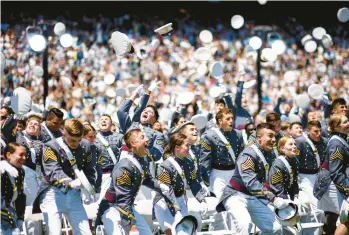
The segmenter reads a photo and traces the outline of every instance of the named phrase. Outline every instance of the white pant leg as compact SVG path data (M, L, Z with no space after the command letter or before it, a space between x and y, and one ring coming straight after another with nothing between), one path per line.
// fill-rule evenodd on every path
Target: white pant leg
M332 212L338 214L339 214L341 205L342 205L343 199L342 195L340 194L335 185L332 181L329 187L323 196L318 202L318 208L326 212Z
M299 174L299 180L298 180L300 192L299 193L299 200L302 202L309 202L313 207L317 207L318 202L317 198L314 197L313 192L314 185L317 175L318 174Z
M247 199L247 208L250 214L252 220L261 231L261 235L279 235L283 234L281 225L278 222L275 218L275 215L273 211L268 207L267 203L269 203L269 201L265 200L263 200L263 202L255 197L251 197Z
M174 217L171 213L164 199L165 198L161 198L154 206L154 210L156 219L157 219L162 230L164 231L167 229L171 229L174 222ZM188 215L187 198L184 194L183 196L179 197L176 198L180 208L181 208L181 214L184 216Z
M230 221L226 221L230 224L234 226L233 230L237 233L235 234L244 235L250 235L251 217L247 209L247 201L244 195L240 193L235 194L229 197L225 200L224 205L229 215L233 216L232 217L228 216L228 217Z
M72 228L73 232L74 235L92 235L88 221L88 218L85 210L82 204L80 197L80 192L74 189L72 189L66 195L65 194L67 206L66 204L67 209L64 213L68 221Z
M111 174L109 173L105 173L107 174L102 174L102 178L101 187L100 197L97 202L99 205L101 201L104 197L107 190L109 189L111 181Z
M217 198L221 198L223 191L225 187L229 182L232 176L233 176L234 170L227 170L225 171L221 170L213 169L211 170L210 181L210 191L214 193L215 194Z
M41 195L40 199L41 203L40 204L40 208L44 216L45 221L46 225L46 231L48 235L61 235L62 219L62 213L65 209L65 201L62 200L62 197L56 197L55 188L51 186L48 190Z
M24 192L26 196L26 206L32 206L38 192L39 185L38 184L36 171L32 170L32 169L25 166L23 166L24 172L25 170L24 187ZM25 221L28 235L41 235L42 233L42 223L39 221Z
M133 208L134 215L136 219L136 225L137 229L141 235L152 235L152 232L143 216L141 215Z
M129 234L130 228L130 226L124 227L121 226L121 220L120 213L115 207L111 207L107 210L106 210L102 216L102 221L107 235L124 235Z

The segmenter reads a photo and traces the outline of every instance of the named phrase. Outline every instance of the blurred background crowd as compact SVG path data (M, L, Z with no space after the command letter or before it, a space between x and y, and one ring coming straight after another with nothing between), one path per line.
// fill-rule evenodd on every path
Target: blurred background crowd
M123 98L139 84L149 85L150 81L157 78L162 81L160 89L151 97L150 103L155 103L160 109L160 121L168 127L172 112L178 107L177 99L184 92L189 91L195 93L195 98L187 107L188 117L201 113L205 114L211 110L214 100L209 91L215 85L225 85L233 98L235 94L239 66L245 69L244 81L256 80L257 72L256 61L257 53L251 49L248 43L254 28L262 22L246 16L243 26L239 29L233 29L229 21L224 23L222 18L215 18L218 13L214 12L211 19L198 20L191 7L172 8L170 4L166 10L166 4L157 9L176 12L173 17L148 16L146 12L140 17L139 11L142 6L138 6L133 14L131 10L112 16L100 14L95 16L78 15L72 20L75 11L61 15L48 16L44 14L35 17L24 12L2 15L0 48L6 59L5 70L1 77L1 96L10 96L16 87L22 86L31 92L33 102L43 105L43 78L35 70L35 66L42 66L42 53L37 53L30 49L25 35L26 27L47 19L64 23L73 38L73 45L67 49L63 47L52 31L48 38L48 48L49 97L52 101L50 106L65 109L70 117L79 117L95 124L100 115L104 113L111 114L117 125L116 111ZM287 49L272 63L261 63L263 109L258 113L258 98L255 85L243 91L243 105L258 122L258 117L274 109L279 99L293 107L295 100L290 89L299 94L307 91L309 84L322 84L332 100L341 96L349 103L349 28L346 24L326 22L326 18L336 18L336 12L332 12L332 16L324 16L323 23L309 25L304 18L300 21L295 17L289 17L282 21L268 23L287 45ZM323 25L332 38L333 46L324 49L319 42L316 50L312 53L305 51L301 41L304 36L312 33L313 28ZM124 57L117 57L110 42L110 35L116 30L127 34L138 52ZM217 80L210 75L210 67L215 60L222 63L225 76ZM154 29L171 22L174 29L171 36L164 38L154 33ZM211 57L205 64L195 57L196 49L205 46L213 53ZM209 30L213 36L212 43L204 44L198 36L202 30ZM295 72L296 78L292 85L284 81L284 74L291 70ZM312 100L311 109L319 110L319 116L323 108L320 101ZM116 81L109 85L104 82L111 76ZM95 99L96 103L91 105L86 101L86 97ZM209 7L219 3L211 2L205 12L210 15ZM251 11L259 11L257 7ZM244 15L244 10L238 14Z

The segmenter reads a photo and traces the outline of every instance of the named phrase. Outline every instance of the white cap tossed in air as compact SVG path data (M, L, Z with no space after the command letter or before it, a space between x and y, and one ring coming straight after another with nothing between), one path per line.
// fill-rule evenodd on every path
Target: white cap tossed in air
M206 44L208 44L212 42L213 38L213 37L212 33L208 30L204 30L200 32L199 37L202 42Z
M321 100L324 94L324 90L322 86L318 84L313 84L308 87L308 93L310 97L317 100Z
M30 111L32 106L32 100L29 91L22 87L17 87L13 92L13 94L11 98L11 107L16 114L20 116L24 115Z
M160 34L162 36L167 36L171 35L172 29L173 31L172 24L173 23L169 23L165 25L158 28L154 30L154 32Z
M111 36L111 40L115 53L119 56L123 56L128 53L132 54L135 51L133 46L130 41L129 37L126 34L116 31L114 32L113 32Z

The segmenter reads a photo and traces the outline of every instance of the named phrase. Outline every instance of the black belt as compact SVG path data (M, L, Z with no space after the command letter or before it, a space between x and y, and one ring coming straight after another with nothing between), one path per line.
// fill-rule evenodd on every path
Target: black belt
M224 165L220 164L212 163L211 167L214 169L221 170L231 170L235 169L235 165L234 164L232 165Z
M299 169L299 173L302 174L317 174L319 171L319 169Z

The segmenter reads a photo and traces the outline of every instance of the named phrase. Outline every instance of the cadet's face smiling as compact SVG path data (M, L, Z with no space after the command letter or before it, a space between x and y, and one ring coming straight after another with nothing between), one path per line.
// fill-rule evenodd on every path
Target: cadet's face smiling
M347 106L346 105L342 105L340 104L336 106L333 110L333 114L347 115L346 114L347 110Z
M112 122L109 117L105 116L101 116L103 117L100 117L99 122L99 127L101 131L105 132L110 131L112 126Z
M79 146L82 139L82 136L78 137L69 135L69 134L65 132L64 134L65 140L67 144L71 149L75 149Z
M39 136L40 132L40 124L38 120L30 120L27 125L26 129L26 133L31 136Z
M296 138L302 136L303 129L301 125L297 124L294 124L291 129L290 131L293 138Z
M311 139L317 142L320 140L321 134L321 129L318 127L314 126L312 127L308 130L308 134Z
M190 145L188 141L186 139L182 145L178 146L175 147L175 154L176 156L181 158L185 157L189 155L189 151Z
M20 146L21 147L17 147L14 153L9 153L9 152L6 154L8 162L14 166L20 169L25 162L27 158L26 149L24 147Z
M194 125L189 124L185 126L185 131L184 129L183 134L187 136L188 140L189 143L192 144L196 143L196 142L198 138L198 131L195 126L196 125Z
M276 141L275 137L275 133L273 130L267 129L262 129L260 132L260 136L257 137L257 139L258 143L263 150L268 151L272 151L273 149L273 147Z
M231 114L225 114L221 120L219 120L220 128L221 128L225 131L232 131L233 127L233 115Z
M293 138L289 138L291 139L288 139L284 145L284 146L281 147L281 151L287 156L292 157L296 155L297 149L296 143L294 139Z

